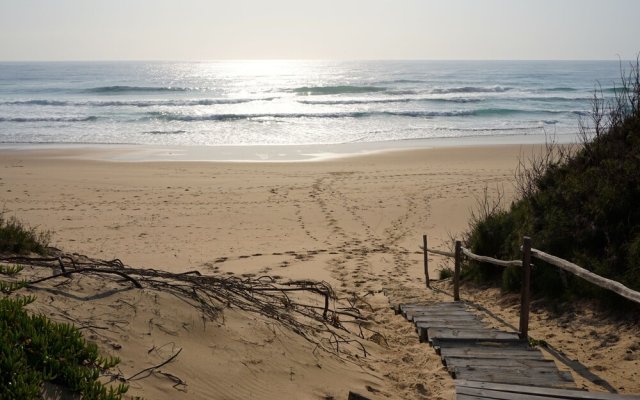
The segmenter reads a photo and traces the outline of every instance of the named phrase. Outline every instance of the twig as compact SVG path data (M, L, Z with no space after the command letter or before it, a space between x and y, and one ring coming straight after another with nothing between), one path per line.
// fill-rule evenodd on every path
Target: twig
M145 372L150 372L167 364L173 360L181 353L182 349L181 347L177 352L166 360L159 364L151 367L146 368L142 370L128 378L124 379L130 382L134 378L141 374Z

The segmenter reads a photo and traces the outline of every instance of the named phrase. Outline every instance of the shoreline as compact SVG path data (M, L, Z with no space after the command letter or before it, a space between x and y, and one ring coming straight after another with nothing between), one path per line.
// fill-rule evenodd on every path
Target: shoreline
M523 146L544 145L550 138L559 144L567 144L576 143L578 139L575 135L501 135L497 136L472 136L448 138L413 139L395 141L297 145L264 145L184 146L137 144L48 143L0 143L0 154L18 152L30 153L48 158L53 158L121 162L219 162L242 163L281 163L316 162L398 151L453 148L506 146L519 145Z

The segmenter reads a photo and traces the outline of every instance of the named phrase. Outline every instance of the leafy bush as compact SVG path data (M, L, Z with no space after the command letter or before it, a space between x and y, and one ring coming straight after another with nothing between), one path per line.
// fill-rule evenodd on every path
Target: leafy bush
M532 236L534 247L562 258L570 260L602 276L616 280L636 290L640 289L640 170L640 69L637 61L628 76L622 76L622 87L608 104L597 94L593 97L592 124L581 123L582 142L580 148L568 148L550 144L544 153L521 162L516 174L516 188L518 197L507 210L499 207L487 207L481 202L479 217L473 217L466 238L467 246L475 253L503 259L519 259L522 235ZM532 287L540 293L554 297L571 295L606 296L602 290L580 279L566 274L536 259ZM507 291L519 289L517 272L509 269L502 271L484 265L479 268L468 268L470 278L500 280Z
M119 363L119 359L111 357L103 358L99 356L97 346L84 340L79 330L72 325L53 322L43 315L28 314L24 307L34 301L35 297L15 297L1 296L0 301L0 399L40 399L44 381L56 383L82 396L83 400L119 400L129 387L122 384L115 388L105 386L98 379L101 371L111 368ZM18 289L24 285L19 282L1 282L7 293ZM20 267L10 267L2 266L0 272L6 275L15 275L20 271Z
M0 252L8 252L18 254L23 254L32 252L40 254L45 254L51 235L50 231L39 232L34 227L29 227L14 217L6 217L4 211L0 211Z
M450 278L452 278L454 274L454 270L448 267L444 267L440 269L439 270L439 279L442 280Z

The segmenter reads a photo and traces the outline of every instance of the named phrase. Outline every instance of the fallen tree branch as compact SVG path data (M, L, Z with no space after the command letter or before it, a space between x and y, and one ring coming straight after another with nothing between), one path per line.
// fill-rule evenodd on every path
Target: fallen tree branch
M327 282L306 280L280 282L274 277L266 276L243 278L234 276L204 275L198 270L175 273L149 268L135 268L128 266L118 259L108 260L93 259L79 254L68 254L53 248L52 257L0 256L0 262L24 265L56 271L62 269L61 273L35 279L27 283L27 288L43 288L40 284L62 277L69 279L64 283L72 283L72 275L116 275L122 278L115 281L118 285L125 281L138 288L145 288L172 295L200 311L204 319L224 318L221 311L226 307L259 314L277 323L323 349L340 355L340 344L353 344L363 350L364 356L368 354L364 345L352 336L362 332L359 326L366 321L357 308L355 300L351 300L348 307L339 304L336 294ZM304 293L323 296L316 304L297 295ZM342 324L347 322L353 331ZM327 345L326 337L331 337L336 340L329 340Z
M113 274L118 275L129 281L133 283L136 288L142 288L142 286L137 280L132 277L121 271L104 269L98 268L83 268L74 270L66 271L64 268L62 260L58 258L59 261L62 266L62 273L38 279L33 281L27 282L27 286L33 285L42 282L60 277L67 277L72 274L90 273L94 273Z

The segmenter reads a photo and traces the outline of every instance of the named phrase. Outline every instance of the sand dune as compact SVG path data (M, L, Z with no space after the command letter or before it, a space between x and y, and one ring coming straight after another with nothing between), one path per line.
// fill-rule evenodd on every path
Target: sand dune
M237 310L225 310L223 320L205 325L197 312L170 295L142 290L120 291L106 298L86 299L109 283L83 278L60 290L76 293L72 296L39 292L36 307L61 320L72 319L105 327L86 331L107 352L123 358L120 367L125 376L158 363L182 348L181 355L161 369L187 383L186 387L167 375L157 374L132 382L131 394L156 399L345 398L350 389L374 398L452 399L453 383L431 348L418 342L413 328L389 309L382 288L402 291L417 298L446 299L444 295L423 290L422 254L417 250L423 233L428 233L431 247L447 247L451 237L466 229L470 209L486 187L503 189L508 200L512 194L511 183L521 149L518 145L401 151L309 163L191 163L187 162L133 163L78 160L83 150L62 150L42 152L5 151L0 158L0 200L7 212L41 228L55 231L53 246L103 259L119 258L127 264L180 272L196 268L204 273L243 276L271 275L289 279L312 279L328 281L344 301L356 293L368 302L360 308L371 321L363 342L370 354L365 357L354 348L341 356L315 351L312 345L296 334L275 328L270 320ZM640 392L638 358L637 328L629 327L623 338L604 346L606 353L624 360L599 357L593 364L582 347L602 343L587 334L571 347L566 339L578 330L570 321L563 325L540 316L532 325L532 333L566 351L567 356L599 369L597 373L621 391ZM496 293L473 292L473 298L513 320L513 306L489 300ZM448 261L433 257L431 276ZM599 338L608 328L594 328Z

